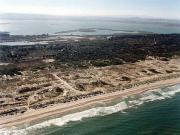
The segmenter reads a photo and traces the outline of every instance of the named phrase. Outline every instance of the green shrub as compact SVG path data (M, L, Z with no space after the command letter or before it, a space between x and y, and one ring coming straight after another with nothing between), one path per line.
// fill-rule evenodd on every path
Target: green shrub
M6 66L0 66L0 75L8 75L12 76L17 75L21 75L21 69L18 67L14 65L10 65Z
M94 66L99 67L107 66L110 65L111 61L109 60L103 60L98 59L98 60L93 61L90 63Z

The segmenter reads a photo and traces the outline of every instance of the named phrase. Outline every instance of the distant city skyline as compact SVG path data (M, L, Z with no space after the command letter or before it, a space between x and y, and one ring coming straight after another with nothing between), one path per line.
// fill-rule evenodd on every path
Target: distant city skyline
M163 18L176 19L180 19L180 0L27 0L29 1L21 0L0 0L0 13L18 13L39 14L55 15L74 16L135 16Z

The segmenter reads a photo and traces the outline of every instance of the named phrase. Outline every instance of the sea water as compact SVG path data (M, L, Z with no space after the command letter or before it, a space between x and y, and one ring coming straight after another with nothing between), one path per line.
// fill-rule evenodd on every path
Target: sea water
M0 15L0 31L6 31L13 35L28 35L49 34L53 34L64 31L68 31L82 29L87 29L96 28L96 31L83 32L75 31L77 32L73 32L63 33L66 35L104 35L120 33L126 33L126 31L136 32L140 31L158 33L168 34L171 33L180 33L180 21L178 20L166 20L154 19L132 18L116 18L108 17L110 18L94 17L55 17L51 16L47 17L36 16L26 17L27 16L21 17L23 16L10 17L6 16L2 17Z
M90 108L84 111L71 114L51 119L32 125L27 125L22 128L14 127L10 129L1 129L0 132L1 135L179 135L180 133L180 84L176 85L159 89L148 91L138 95L129 97L125 97L113 103L113 105Z

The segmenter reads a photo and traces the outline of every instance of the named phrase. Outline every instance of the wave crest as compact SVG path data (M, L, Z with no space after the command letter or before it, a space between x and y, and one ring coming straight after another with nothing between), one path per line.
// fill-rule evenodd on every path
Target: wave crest
M137 96L138 97L133 97L129 99L127 98L123 99L120 103L117 104L112 106L102 107L98 107L94 108L84 111L71 114L57 118L45 121L41 123L28 127L24 129L18 129L15 127L14 127L11 129L0 129L0 134L3 135L25 135L29 133L31 131L36 130L42 128L48 127L53 125L58 126L62 126L70 122L75 121L79 121L83 119L84 118L88 118L98 116L103 116L118 112L123 111L129 108L136 107L146 102L150 102L158 100L162 100L173 97L175 94L180 92L180 84L179 84L172 86L160 89L159 89L148 91Z

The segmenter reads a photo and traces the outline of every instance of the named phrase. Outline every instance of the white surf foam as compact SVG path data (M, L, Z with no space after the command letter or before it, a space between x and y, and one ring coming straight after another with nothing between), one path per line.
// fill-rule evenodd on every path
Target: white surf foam
M162 100L164 99L173 97L175 94L180 92L180 85L176 85L163 89L157 89L152 91L148 91L138 96L139 98L128 100L130 101L122 101L119 103L115 105L106 107L98 107L94 108L84 111L71 114L58 118L53 119L45 121L41 123L28 127L25 129L20 129L13 127L15 128L9 129L0 129L0 135L24 135L28 134L28 132L42 128L48 127L52 125L61 126L73 121L80 121L84 118L88 118L98 116L103 116L118 112L123 111L129 108L136 107L146 102L150 102L158 100Z
M16 128L13 128L9 129L0 129L0 135L27 135L27 133L25 129L17 130Z

